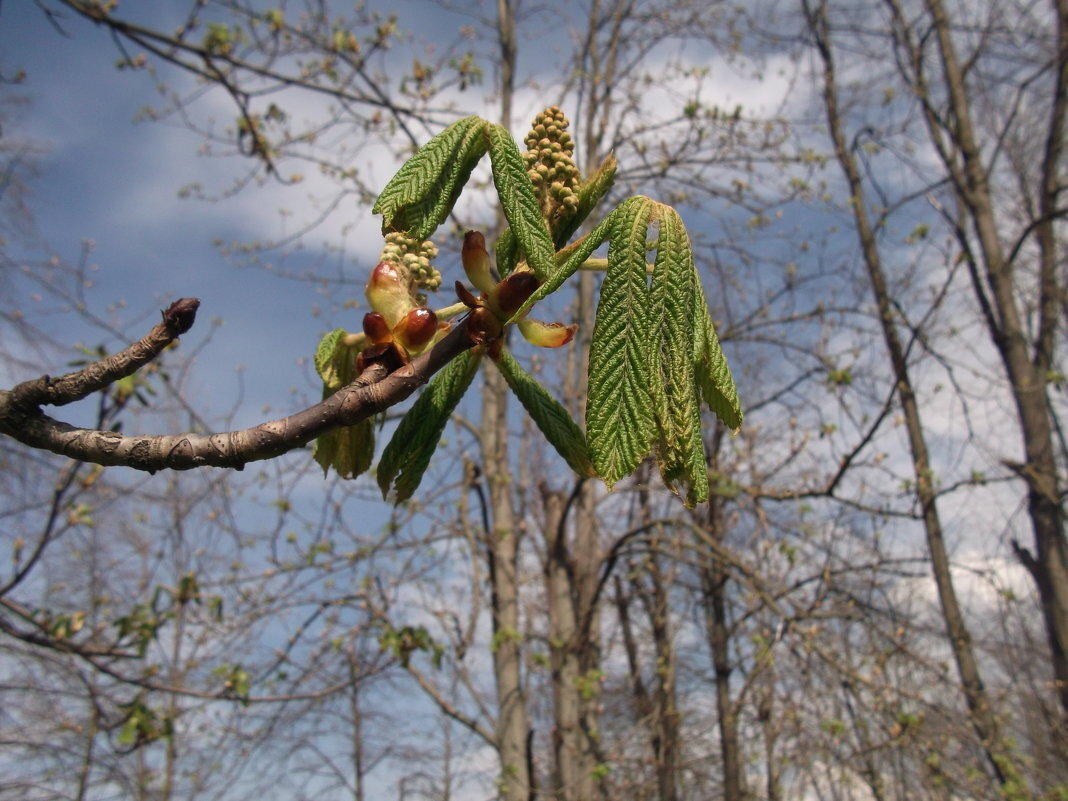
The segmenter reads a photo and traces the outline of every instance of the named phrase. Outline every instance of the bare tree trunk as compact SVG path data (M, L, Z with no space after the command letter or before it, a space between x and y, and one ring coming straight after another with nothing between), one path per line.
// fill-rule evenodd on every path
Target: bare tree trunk
M680 719L676 699L676 663L669 616L669 597L658 557L654 553L645 568L652 585L646 588L640 576L632 577L629 595L617 577L615 583L615 603L621 626L630 672L635 709L640 720L650 730L650 744L655 767L658 801L678 801L677 783ZM641 662L630 618L630 601L635 594L640 600L648 616L655 649L655 685L651 692L642 678Z
M761 725L765 748L766 796L768 801L781 801L780 779L781 773L777 765L776 747L780 732L779 722L775 716L775 686L776 678L774 665L769 665L766 671L767 675L758 702L757 714Z
M705 610L706 634L710 645L715 673L716 697L721 754L723 765L723 801L743 801L747 798L741 768L740 746L738 732L737 710L731 699L730 682L732 671L729 653L729 628L726 616L726 591L729 573L717 562L713 561L702 570L702 587Z
M86 685L89 690L89 702L87 712L87 723L85 735L85 750L79 766L77 788L73 801L84 801L88 796L90 781L94 766L95 742L98 730L97 710L94 697L96 688L96 682L94 676L90 675L86 677Z
M894 311L877 242L867 212L861 175L855 156L848 147L838 106L837 76L825 3L815 8L806 0L804 6L809 28L824 65L824 106L836 157L849 185L850 202L866 268L879 313L879 318L902 409L912 456L917 496L921 507L928 550L950 646L953 652L972 723L998 782L1004 785L1012 778L1013 771L981 677L969 634L955 592L932 480L932 472L918 404L910 377L903 344L898 333Z
M360 702L360 689L358 672L356 668L356 654L355 649L350 642L348 657L349 680L350 684L348 689L349 697L349 709L352 720L352 739L353 801L364 801L364 783L365 767L364 748L362 724L363 720Z
M733 670L730 657L730 628L727 616L727 593L729 574L725 564L712 554L702 556L700 575L706 636L710 647L715 674L716 700L721 755L723 766L723 801L746 801L751 797L746 788L742 767L737 708L731 698L731 677ZM721 546L725 538L720 499L714 496L709 499L707 518L707 537ZM724 429L719 425L708 453L714 470Z
M632 699L637 716L642 725L653 727L654 706L642 675L641 661L631 619L631 595L624 590L622 582L618 576L614 576L615 605L620 624L624 649L628 662ZM655 733L651 743L654 756L658 748Z
M567 509L564 494L542 486L542 499L546 514L546 579L549 609L549 634L554 716L553 744L554 762L553 791L557 797L569 801L586 801L599 795L596 771L597 760L588 726L587 708L590 700L597 697L599 688L598 674L589 672L584 662L590 636L586 626L581 599L583 571L588 569L568 547L566 537Z
M527 801L530 794L527 748L528 725L525 699L521 681L521 651L518 594L518 557L519 534L514 523L514 515L510 493L510 474L507 456L506 385L499 371L489 370L484 372L481 436L491 523L491 529L486 532L491 591L494 673L497 693L498 713L495 736L501 764L499 787L501 798L507 801Z
M989 310L987 321L992 338L1006 370L1024 444L1025 462L1016 469L1028 488L1028 508L1034 539L1034 555L1017 545L1017 552L1038 587L1052 660L1055 684L1064 713L1068 716L1068 550L1064 530L1064 513L1054 451L1053 422L1047 393L1057 321L1058 286L1054 272L1056 258L1052 252L1051 230L1040 232L1039 242L1042 247L1038 331L1037 339L1029 346L1028 331L1017 304L1014 264L1004 256L988 178L973 123L973 114L962 68L955 49L949 20L941 0L926 0L937 42L952 120L948 128L960 157L959 164L942 151L980 247L986 287L980 284L978 271L972 272L976 291ZM1049 190L1057 181L1063 146L1068 53L1068 5L1062 0L1053 0L1058 28L1056 75L1057 96L1052 108L1044 160L1044 206L1053 201ZM1040 221L1040 227L1052 223L1052 219Z
M669 613L669 597L660 568L660 561L657 556L652 555L648 571L652 585L649 592L642 595L650 621L655 648L657 681L655 690L654 755L656 762L658 797L659 801L677 801L676 776L678 768L679 714L676 704L676 662L672 640Z
M869 790L873 801L886 801L886 782L876 763L874 756L875 749L871 741L866 723L857 713L851 697L855 692L853 685L849 680L842 680L843 699L850 719L852 732L858 743L858 752L861 766L859 771Z
M497 693L498 713L495 735L501 766L498 782L500 797L506 801L527 801L532 795L532 783L529 768L528 742L529 726L521 676L521 655L518 568L519 532L515 524L508 453L507 386L499 370L485 370L480 434L492 529L486 532L491 588L494 675ZM500 51L501 122L506 127L510 126L516 52L514 11L510 0L498 0L498 40Z
M603 555L600 543L595 486L589 481L578 481L567 504L562 493L543 490L543 499L557 510L546 515L553 523L546 528L548 589L550 600L551 651L556 732L554 736L555 784L560 798L588 801L603 797L605 790L596 770L603 760L599 750L601 653L598 584ZM588 172L601 161L607 127L602 123L611 108L610 100L620 22L629 10L629 4L617 1L607 13L599 0L594 0L588 12L585 46L580 57L584 79L580 95L581 159ZM596 276L584 271L579 277L576 302L578 331L566 382L569 406L580 421L584 419L588 361L595 316ZM608 45L598 41L609 18L615 23L608 28Z

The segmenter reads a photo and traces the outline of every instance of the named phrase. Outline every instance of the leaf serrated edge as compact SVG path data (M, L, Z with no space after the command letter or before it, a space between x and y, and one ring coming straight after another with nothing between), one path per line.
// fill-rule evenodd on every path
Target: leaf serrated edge
M646 265L646 232L656 205L649 198L637 196L625 201L608 233L609 244L608 267L599 299L590 352L586 427L588 444L594 466L609 487L634 470L649 450L656 432L649 389L648 352L650 336L648 306L649 300Z
M650 327L654 338L650 348L651 379L650 388L655 407L658 436L655 450L663 480L670 489L681 495L677 482L685 486L685 502L689 508L708 499L708 481L700 414L700 391L695 381L695 366L692 356L697 338L704 335L700 324L695 321L692 311L700 284L693 260L689 238L681 218L673 208L658 203L657 215L659 226L653 275L650 293L653 318Z
M580 428L563 406L545 390L543 386L518 363L506 348L501 353L495 364L518 399L547 440L575 473L584 478L591 478L597 475L590 458L585 438Z
M384 497L388 497L392 488L395 504L409 499L418 486L453 411L472 381L480 361L479 355L471 351L465 351L454 359L433 377L414 404L403 417L380 458L377 478Z
M733 433L738 433L744 420L736 387L728 363L720 345L704 294L702 289L695 299L694 318L699 324L700 334L695 340L694 360L695 364L695 377L706 405Z
M411 157L391 180L376 201L372 211L383 215L382 232L400 231L420 240L429 238L451 211L476 164L486 152L485 128L491 124L477 117L468 117L455 123L432 139Z
M383 189L372 208L372 213L383 215L385 225L389 223L397 210L416 202L424 196L428 188L435 183L470 127L486 122L475 115L456 121L432 138L408 158Z
M553 232L555 246L560 249L589 216L614 183L618 164L613 152L609 154L586 180L581 183L577 191L578 204L574 213L559 221Z
M324 383L324 388L333 385L332 377L329 373L339 342L347 334L344 329L338 328L324 335L318 344L314 358L314 362L317 373ZM340 384L332 389L340 389Z
M508 223L526 258L527 263L541 281L546 281L555 270L553 241L546 221L542 214L522 157L514 140L506 129L499 125L492 125L487 128L487 134L494 184Z
M571 252L564 264L559 266L545 282L539 286L517 311L513 314L507 323L513 323L527 313L533 305L558 289L569 277L575 273L597 248L601 246L618 220L622 205L611 213L586 236L571 246Z

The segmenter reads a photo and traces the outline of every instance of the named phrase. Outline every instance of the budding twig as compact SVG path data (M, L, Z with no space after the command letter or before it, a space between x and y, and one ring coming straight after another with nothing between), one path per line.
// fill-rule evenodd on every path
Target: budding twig
M120 353L56 380L46 376L0 393L0 432L32 447L51 451L75 459L103 465L120 465L151 472L163 469L183 470L207 466L241 469L246 463L274 457L300 447L330 429L354 424L404 400L454 357L474 345L464 326L459 326L429 350L397 370L383 362L373 362L353 382L320 403L279 420L265 422L249 429L208 435L194 434L124 436L116 432L77 428L43 414L40 405L61 405L85 396L137 371L192 325L198 301L183 298L164 313L164 321L143 338Z
M48 405L61 406L81 399L131 375L158 356L164 349L192 327L200 301L195 298L181 298L161 313L163 319L145 337L119 352L76 371L54 379L46 375L38 379L20 384L11 391L14 403L26 406Z

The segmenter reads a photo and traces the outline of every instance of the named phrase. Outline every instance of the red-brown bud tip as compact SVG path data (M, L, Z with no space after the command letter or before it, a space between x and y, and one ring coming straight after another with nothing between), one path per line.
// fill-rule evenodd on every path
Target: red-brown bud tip
M415 306L409 290L396 267L388 262L380 262L373 270L365 293L372 309L383 316L390 327L394 326Z
M477 344L483 344L498 339L502 333L501 323L489 309L483 306L479 306L471 311L467 318L466 327L471 340Z
M539 282L534 273L523 271L511 274L497 285L492 296L499 311L507 318L512 316L539 286Z
M483 304L464 286L462 282L457 280L455 283L455 289L459 300L469 308L475 308Z
M465 235L461 255L462 263L468 278L477 289L488 294L492 289L495 283L491 274L489 254L485 246L485 237L481 232L469 231Z
M481 232L472 230L465 233L463 247L463 251L476 250L486 251L485 237Z
M181 298L170 305L167 309L162 311L163 321L174 336L179 336L187 332L194 324L196 313L200 304L200 300L196 298Z
M417 308L410 311L394 328L392 333L396 341L400 343L409 354L416 354L423 350L434 338L438 330L437 318L434 312L425 308Z
M380 344L388 342L392 340L390 328L382 314L372 311L364 315L363 322L363 329L369 341L373 344Z

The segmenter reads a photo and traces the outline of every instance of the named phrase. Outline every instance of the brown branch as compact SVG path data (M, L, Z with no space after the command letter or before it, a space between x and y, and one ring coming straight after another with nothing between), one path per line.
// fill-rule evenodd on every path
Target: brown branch
M140 340L120 352L89 365L78 371L53 379L46 375L36 380L22 383L11 391L12 403L21 407L44 405L61 406L84 398L132 374L155 358L168 346L192 327L200 301L194 298L183 298L175 302L166 310L162 311L162 321Z
M403 401L453 358L474 345L464 325L458 326L427 353L391 372L386 362L375 361L353 382L318 404L278 420L265 422L249 429L208 435L196 434L125 436L113 431L80 429L45 415L38 407L43 404L60 405L82 397L136 371L191 326L198 301L183 298L164 313L164 321L145 337L120 353L56 380L45 377L0 392L0 432L32 447L105 466L120 465L151 472L163 469L183 470L211 466L241 469L248 462L272 458L300 447L333 428L352 425Z

